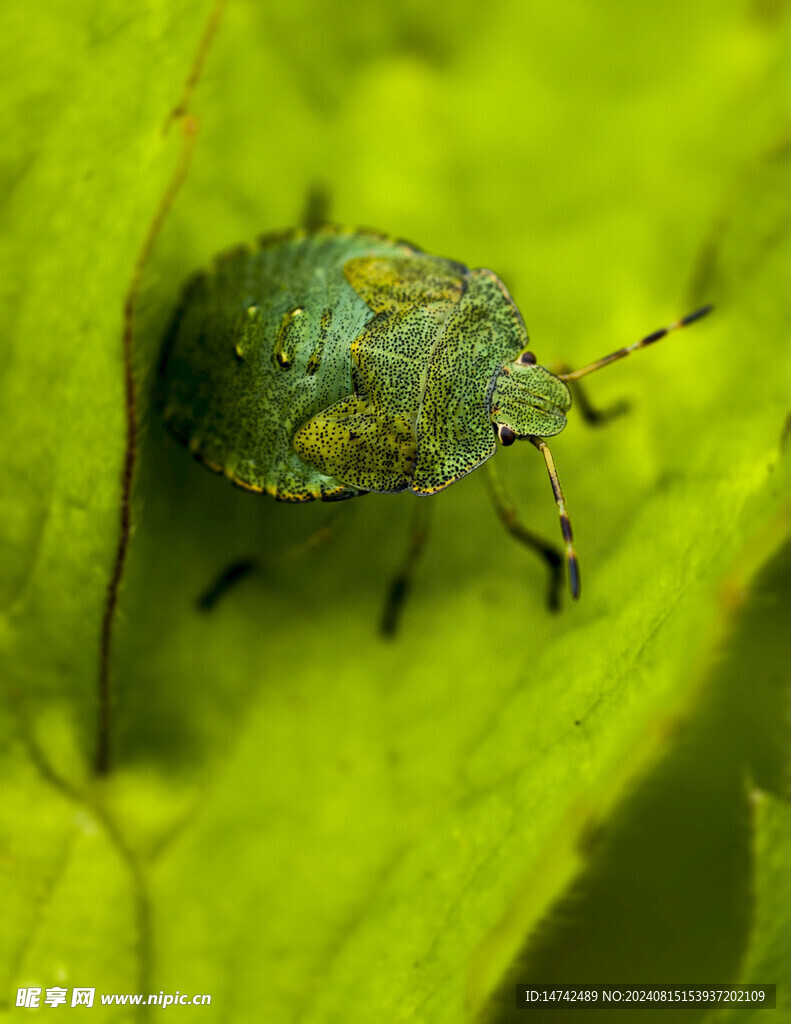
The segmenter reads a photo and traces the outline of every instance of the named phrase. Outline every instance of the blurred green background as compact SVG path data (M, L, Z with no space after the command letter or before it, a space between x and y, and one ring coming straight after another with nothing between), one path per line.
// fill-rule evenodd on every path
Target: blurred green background
M512 995L516 982L776 982L779 1010L710 1014L711 1021L791 1021L791 814L789 810L789 424L791 288L791 5L784 0L469 2L430 4L157 0L131 6L116 0L7 0L0 16L1 337L0 646L3 799L0 808L0 1007L11 1016L19 986L95 986L99 993L211 993L212 1007L170 1009L183 1020L315 1022L523 1020ZM629 399L631 414L593 432L576 418L552 445L578 540L584 597L555 617L544 609L545 570L502 531L477 473L432 500L432 533L395 641L376 632L387 584L406 551L412 496L374 496L336 506L286 506L236 490L198 465L162 431L150 401L162 333L184 279L222 248L298 221L314 186L326 188L334 221L376 227L435 253L496 270L519 303L540 361L584 364L709 300L718 305L712 318L589 380L597 404ZM200 73L186 103L199 128L189 169L135 288L134 370L140 423L132 501L133 528L111 640L110 773L95 777L101 623L117 550L125 431L123 314L139 255L183 153L182 99L193 68ZM244 581L206 616L195 600L229 560L297 544L333 514L334 543ZM498 454L498 466L528 524L554 541L558 523L540 457L520 444ZM63 1011L89 1020L138 1021L145 1011L101 1007Z

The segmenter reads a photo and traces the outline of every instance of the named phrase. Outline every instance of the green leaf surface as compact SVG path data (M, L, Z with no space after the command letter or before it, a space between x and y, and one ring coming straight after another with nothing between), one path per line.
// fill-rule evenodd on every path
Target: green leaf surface
M785 1019L791 1017L791 982L788 952L791 935L788 918L791 890L791 817L789 813L789 749L786 740L791 711L791 692L789 685L787 622L788 618L787 598L791 581L791 544L787 543L757 578L753 596L733 636L728 658L721 674L722 689L729 697L739 729L732 730L744 745L744 754L751 768L750 806L752 821L752 884L754 896L753 919L740 972L740 980L757 984L777 984L777 1010L765 1010L755 1005L749 1013L742 1009L723 1014L717 1021ZM748 679L754 680L754 686L744 686Z
M787 5L707 1L658 5L462 3L445 12L413 2L351 10L317 1L270 5L230 0L207 53L200 48L213 5L198 0L25 5L13 0L2 12L3 179L2 288L0 607L4 799L0 816L3 1006L13 1011L17 986L95 985L98 993L211 993L212 1009L180 1009L183 1020L319 1022L508 1020L511 982L534 980L784 981L788 902L770 896L788 885L786 648L780 639L788 589L774 587L775 615L762 615L757 575L788 537L791 196L791 20ZM594 433L576 418L552 445L576 533L584 596L556 617L545 611L543 570L502 531L477 473L431 500L431 535L395 640L376 633L388 582L406 553L413 496L373 496L336 506L285 506L234 489L192 461L160 427L151 399L161 337L184 278L224 247L297 221L314 185L327 188L335 221L374 226L503 277L521 308L540 361L582 365L687 312L687 302L715 301L710 319L589 380L597 405L628 398L631 412ZM110 774L96 779L101 625L117 546L127 425L122 336L137 260L181 158L183 130L172 116L199 55L207 57L188 107L200 126L190 170L144 267L136 304L134 366L140 422L129 547L111 648ZM500 470L529 527L557 541L558 525L543 465L532 447L516 445L497 455ZM690 927L688 977L668 955L647 978L645 950L669 945L650 913L707 884ZM229 561L254 555L268 565L202 614L195 601ZM334 541L307 556L277 560L331 518ZM138 1020L143 1011L105 1007L83 1012L87 1019ZM733 912L708 913L730 885ZM644 926L624 894L641 892ZM768 791L750 816L746 794ZM707 805L706 829L690 825Z

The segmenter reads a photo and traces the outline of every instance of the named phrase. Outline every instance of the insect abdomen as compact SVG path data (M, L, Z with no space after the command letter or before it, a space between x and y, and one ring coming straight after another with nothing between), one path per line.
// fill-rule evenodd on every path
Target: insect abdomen
M292 501L351 496L359 491L309 465L295 453L292 442L296 430L318 412L352 392L350 345L375 315L344 278L343 265L354 256L413 252L408 246L372 235L325 229L309 236L302 232L262 239L258 246L238 248L220 257L210 272L195 276L185 290L182 306L174 319L161 368L160 400L168 427L204 462L242 486Z

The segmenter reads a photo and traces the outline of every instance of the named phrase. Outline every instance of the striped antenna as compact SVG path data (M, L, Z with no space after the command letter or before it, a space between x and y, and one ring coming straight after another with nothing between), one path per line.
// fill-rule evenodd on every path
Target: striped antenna
M573 598L578 599L580 595L580 578L578 561L573 545L573 535L570 521L566 512L564 497L551 452L544 440L537 437L531 437L530 441L541 451L545 461L560 519L561 531L565 545L565 553L568 569L570 590Z
M657 330L631 345L620 349L580 369L558 375L561 380L566 381L577 380L586 375L625 357L641 348L645 347L661 339L671 332L689 325L701 319L710 313L713 309L713 305L707 305L678 320L669 326Z

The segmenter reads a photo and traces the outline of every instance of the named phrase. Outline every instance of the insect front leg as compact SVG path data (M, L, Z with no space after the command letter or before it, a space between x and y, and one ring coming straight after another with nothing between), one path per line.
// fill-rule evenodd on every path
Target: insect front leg
M567 367L560 368L556 375L568 386L573 389L578 399L583 417L587 422L597 425L602 423L625 410L626 406L623 402L617 404L610 410L599 412L592 407L579 387L580 378L622 359L641 349L658 342L672 332L686 327L709 315L714 307L710 304L699 308L668 325L652 332L636 342L621 348L585 366L572 370Z
M593 427L602 426L621 415L629 411L629 403L625 400L619 400L609 407L605 409L596 408L589 399L586 387L576 380L570 380L566 383L572 394L573 404L578 410L584 422ZM552 371L559 375L570 373L570 367L566 364L562 364Z
M229 564L218 576L215 580L197 599L197 607L202 611L211 611L219 600L239 583L253 574L263 571L281 562L303 557L332 540L334 536L335 517L326 521L304 540L293 545L277 555L261 559L239 559Z
M494 460L490 459L483 467L490 496L500 519L510 534L521 543L536 552L546 563L549 573L549 581L547 595L547 604L550 611L557 612L560 607L560 591L563 580L563 555L557 547L526 528L519 518L519 513L507 493L497 470L493 464Z
M407 596L411 588L414 571L427 539L430 514L430 501L418 496L414 502L414 508L409 535L409 544L403 563L391 582L388 592L380 625L380 630L383 636L391 638L396 634L401 613Z

